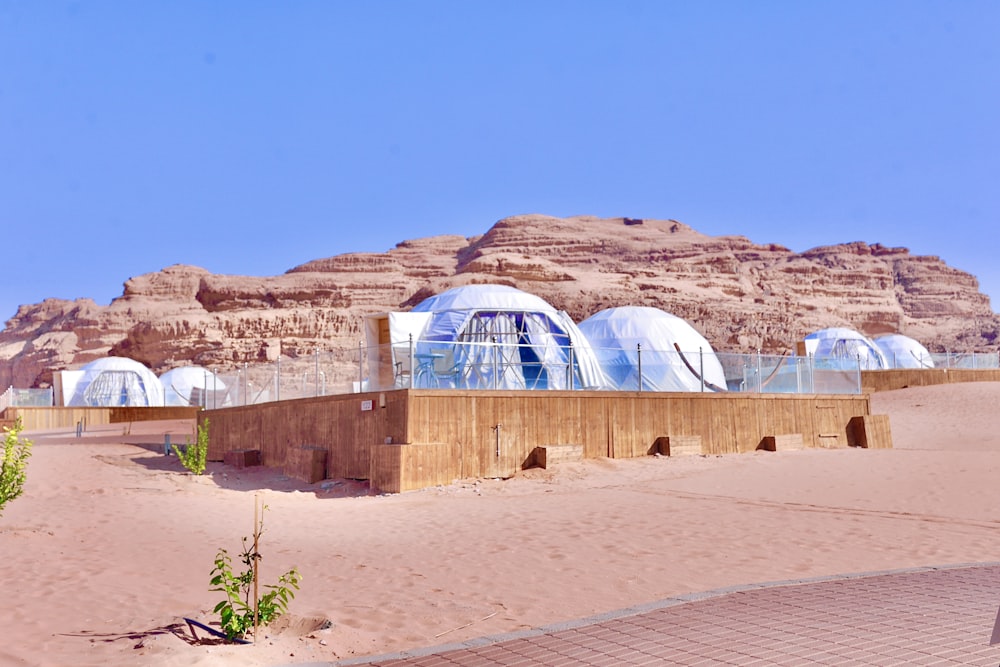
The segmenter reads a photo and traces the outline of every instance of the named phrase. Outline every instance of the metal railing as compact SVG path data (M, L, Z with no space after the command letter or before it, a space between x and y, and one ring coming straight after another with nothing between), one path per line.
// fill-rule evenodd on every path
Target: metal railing
M297 356L283 356L273 362L250 364L206 374L203 383L190 394L190 403L209 409L329 395L405 388L539 390L674 391L815 394L861 394L861 364L859 360L772 355L666 350L637 346L633 349L525 345L489 341L465 342L415 340L389 345L349 348ZM929 355L935 368L976 369L999 369L1000 357L997 353L945 353ZM10 386L0 397L0 411L10 406L52 406L52 389L18 389Z
M414 341L407 343L324 352L294 359L285 357L266 364L249 365L216 374L224 389L204 391L203 407L211 408L252 404L286 399L406 388L439 389L670 391L779 393L861 393L861 366L857 360L816 360L812 358L757 354L714 354L701 351L660 350L638 346L633 350L547 346L540 356L537 346L484 342Z
M0 412L9 407L51 407L53 404L53 391L51 388L39 389L28 389L16 388L11 386L0 395Z

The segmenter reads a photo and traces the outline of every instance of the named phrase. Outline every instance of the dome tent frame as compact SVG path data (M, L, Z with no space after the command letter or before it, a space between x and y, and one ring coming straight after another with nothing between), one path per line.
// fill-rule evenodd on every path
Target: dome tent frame
M843 362L855 362L860 370L883 370L889 367L884 354L874 342L859 332L845 327L831 327L808 334L804 339L807 355L813 357L818 363L837 364Z
M131 359L120 357L106 357L94 361L83 367L83 375L76 384L74 394L68 405L86 407L158 407L164 405L164 393L162 384L155 374L142 364Z
M471 285L452 289L422 302L412 310L431 314L415 345L416 367L413 386L472 389L556 389L590 388L602 385L602 377L599 367L577 326L565 312L557 310L541 298L511 287L496 285Z
M686 320L657 308L642 306L623 306L602 310L580 323L579 327L587 339L600 363L608 385L620 390L666 392L680 392L727 391L726 375L720 360L708 341Z

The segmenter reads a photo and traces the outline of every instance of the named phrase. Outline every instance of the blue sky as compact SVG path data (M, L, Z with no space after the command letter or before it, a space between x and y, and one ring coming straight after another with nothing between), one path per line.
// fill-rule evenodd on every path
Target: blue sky
M90 297L103 304L121 293L123 280L179 262L220 273L273 276L308 260L354 251L385 251L404 239L441 234L480 235L500 218L520 213L676 218L709 235L736 234L797 249L856 240L910 248L915 254L933 254L978 277L986 294L1000 295L995 243L1000 215L1000 1L610 1L227 1L61 2L0 0L0 232L3 236L0 321L44 297Z

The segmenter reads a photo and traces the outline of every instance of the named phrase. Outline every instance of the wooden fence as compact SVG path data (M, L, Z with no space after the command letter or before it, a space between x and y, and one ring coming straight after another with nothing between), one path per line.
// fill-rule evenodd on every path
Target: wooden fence
M863 441L869 448L890 446L888 430L860 437L850 419L871 414L866 395L806 395L548 391L543 392L424 390L401 390L303 399L206 411L203 416L211 420L209 459L222 460L226 452L259 449L264 466L286 467L291 449L320 446L327 450L327 477L368 479L381 491L396 492L474 477L507 477L532 464L536 447L572 444L582 446L584 458L629 458L662 451L664 438L683 436L700 438L702 455L752 452L773 436L798 435L777 442L800 442L802 447L848 447Z
M891 370L862 371L861 383L863 392L870 393L894 390L914 386L925 386L941 384L973 382L1000 382L1000 369L895 369Z
M80 422L85 426L157 420L189 419L194 420L200 409L196 407L7 407L0 416L0 420L11 423L19 417L25 431L73 428Z

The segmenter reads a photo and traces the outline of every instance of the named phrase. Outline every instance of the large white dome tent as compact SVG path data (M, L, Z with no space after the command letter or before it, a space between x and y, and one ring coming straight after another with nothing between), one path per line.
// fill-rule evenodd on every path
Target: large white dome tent
M934 363L930 353L923 345L913 338L900 334L887 334L875 338L874 342L882 352L888 364L887 368L909 369L934 368Z
M228 407L231 403L228 393L228 388L224 381L211 371L201 366L184 366L169 370L159 377L164 391L164 404L168 406L199 406L207 408Z
M602 375L585 339L569 315L555 308L539 297L509 286L487 284L456 287L422 301L410 312L430 314L416 342L414 387L432 386L474 389L550 389L595 388L600 386Z
M69 402L69 406L112 407L127 406L131 407L142 406L159 407L164 405L164 394L163 387L156 375L144 365L134 360L122 357L106 357L91 362L82 368L83 373L76 385L73 396Z
M804 340L806 353L818 361L843 362L852 365L859 365L862 370L880 370L888 368L888 364L878 345L862 334L846 327L833 327L820 330L807 335Z
M720 391L726 389L726 378L722 365L708 341L684 319L653 307L627 306L606 309L596 313L579 324L579 328L590 344L610 385L618 389L668 392L679 391Z

